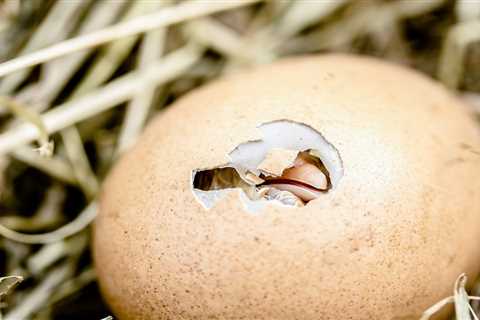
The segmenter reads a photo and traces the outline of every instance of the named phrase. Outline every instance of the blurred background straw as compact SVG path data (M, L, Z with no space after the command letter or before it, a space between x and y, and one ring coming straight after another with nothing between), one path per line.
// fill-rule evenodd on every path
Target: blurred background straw
M89 250L90 224L96 215L96 199L102 181L117 158L130 148L153 115L187 92L222 75L273 61L283 56L331 52L355 53L374 56L412 67L442 82L467 101L472 113L480 116L480 1L474 0L298 0L201 0L197 1L151 0L2 0L0 4L0 202L0 275L5 275L0 280L0 318L11 320L28 319L104 319L111 314L99 295ZM455 301L460 308L469 308L462 277L455 286ZM480 294L480 284L475 282L472 295ZM476 319L468 313L459 320ZM479 306L472 302L473 310Z

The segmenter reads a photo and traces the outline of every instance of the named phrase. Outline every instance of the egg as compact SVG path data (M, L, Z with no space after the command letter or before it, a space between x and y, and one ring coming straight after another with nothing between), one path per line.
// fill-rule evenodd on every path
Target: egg
M94 258L101 290L116 316L120 319L417 319L425 309L450 294L455 279L464 272L473 280L480 266L480 132L464 105L441 85L412 70L371 58L332 54L289 58L215 81L184 96L151 121L138 143L116 165L103 186L99 214L94 226Z

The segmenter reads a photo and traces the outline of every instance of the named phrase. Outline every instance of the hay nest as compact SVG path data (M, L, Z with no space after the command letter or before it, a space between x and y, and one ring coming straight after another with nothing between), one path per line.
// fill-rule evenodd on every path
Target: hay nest
M90 225L96 214L95 200L101 183L116 159L132 145L151 116L185 93L223 74L290 55L335 51L372 55L413 67L441 81L468 101L474 112L480 113L480 2L467 0L383 1L378 0L292 1L229 0L225 1L99 1L7 0L0 3L0 229L0 280L0 314L6 319L107 319L109 312L99 295L89 253ZM426 311L425 320L446 303L455 302L458 320L476 319L478 305L464 292L465 279L462 275L455 285L454 295ZM475 284L471 295L478 295L480 284Z

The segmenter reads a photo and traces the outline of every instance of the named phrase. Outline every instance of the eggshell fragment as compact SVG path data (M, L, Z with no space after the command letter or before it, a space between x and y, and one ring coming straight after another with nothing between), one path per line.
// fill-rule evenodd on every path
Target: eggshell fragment
M259 164L257 168L262 171L270 175L277 176L281 176L283 171L293 165L298 154L298 151L278 148L272 148L267 154L263 161Z
M258 176L250 172L245 175L245 180L249 183L255 185L263 183L266 180L264 180Z
M149 125L139 142L115 167L104 185L99 214L94 227L94 257L101 290L118 319L319 319L394 320L418 319L425 309L450 294L452 284L462 271L474 280L480 267L480 136L478 128L461 102L440 85L413 71L373 59L339 55L326 55L289 59L217 81L179 99ZM244 207L244 193L237 189L226 191L208 210L196 200L192 188L192 172L200 168L212 168L229 162L228 155L240 144L262 138L262 124L280 120L285 119L305 124L320 133L329 144L319 152L338 152L339 158L328 164L328 168L342 168L331 176L335 187L301 207L285 206L266 201L254 215ZM302 135L310 131L300 126L293 126ZM290 131L281 133L288 139Z

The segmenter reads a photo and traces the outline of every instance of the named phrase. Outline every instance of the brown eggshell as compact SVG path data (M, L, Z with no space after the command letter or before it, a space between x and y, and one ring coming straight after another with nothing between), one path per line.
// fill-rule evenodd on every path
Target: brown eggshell
M185 96L152 121L138 143L116 166L104 185L99 215L94 227L94 257L101 290L119 319L382 319L417 319L424 309L451 294L453 284L459 273L466 272L473 280L480 266L480 137L478 127L467 114L463 105L440 85L413 71L373 59L338 55L326 55L289 59L217 81ZM247 212L236 189L207 211L192 194L192 170L210 168L227 163L227 154L242 142L262 138L256 126L279 118L309 124L338 149L344 165L344 175L337 187L301 208L288 208L273 204L256 213Z

